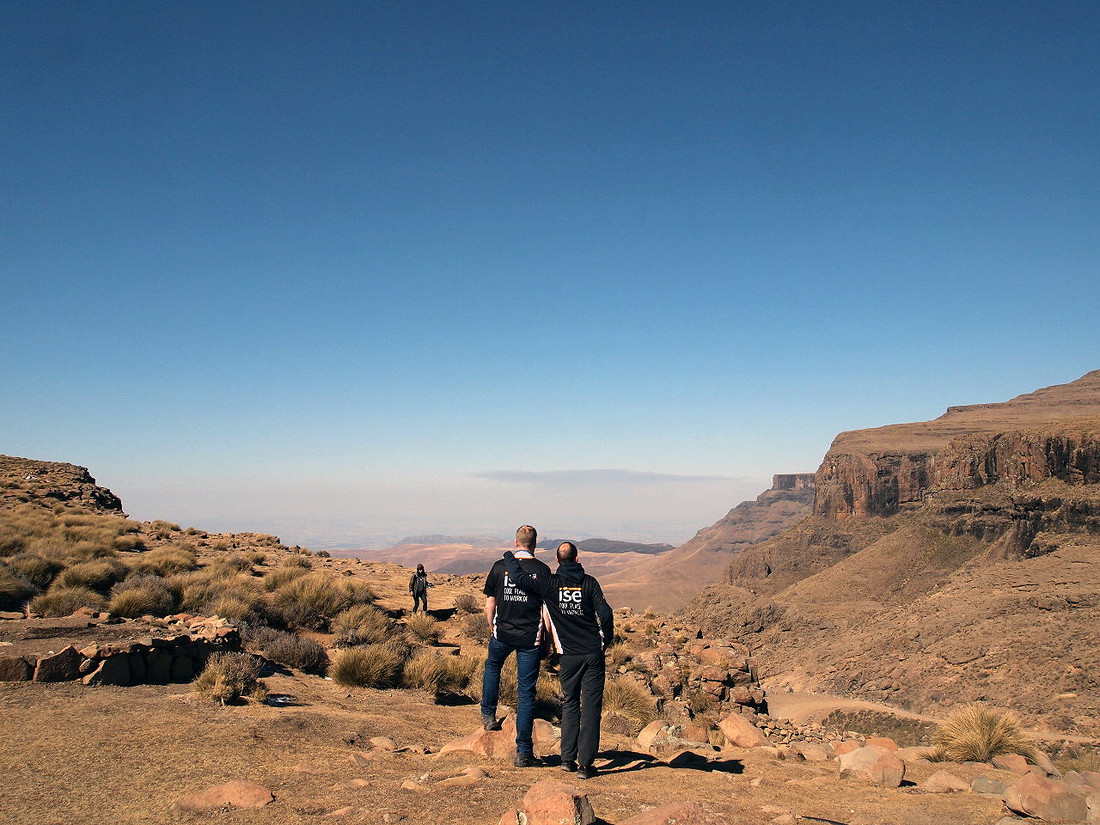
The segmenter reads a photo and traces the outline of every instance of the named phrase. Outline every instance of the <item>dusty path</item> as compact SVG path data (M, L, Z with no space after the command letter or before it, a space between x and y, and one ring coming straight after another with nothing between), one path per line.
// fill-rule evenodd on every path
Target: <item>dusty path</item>
M821 721L834 711L871 711L890 715L899 718L938 724L940 719L910 712L888 705L869 701L831 695L794 692L768 692L767 698L770 715L775 717L786 718L801 724Z

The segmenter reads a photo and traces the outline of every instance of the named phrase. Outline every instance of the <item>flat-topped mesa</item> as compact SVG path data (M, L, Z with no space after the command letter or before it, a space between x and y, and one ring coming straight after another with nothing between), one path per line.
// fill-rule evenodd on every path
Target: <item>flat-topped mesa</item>
M777 474L773 475L773 483L771 489L777 491L814 489L815 485L815 473L796 473L794 474Z
M970 490L995 483L1010 487L1054 478L1073 485L1100 483L1100 371L1093 371L1074 382L1042 389L1002 403L954 406L936 420L841 433L837 436L815 476L814 515L837 520L894 515L904 504L922 501L929 492Z

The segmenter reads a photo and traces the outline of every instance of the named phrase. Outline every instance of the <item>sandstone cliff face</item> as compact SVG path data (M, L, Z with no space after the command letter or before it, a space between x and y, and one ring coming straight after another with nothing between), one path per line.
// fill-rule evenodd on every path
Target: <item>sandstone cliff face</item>
M814 515L837 520L893 515L906 504L922 501L930 493L971 489L996 484L1015 488L1053 478L1075 485L1096 483L1100 476L1100 369L1072 383L1039 390L1004 403L953 407L935 421L885 427L839 434L816 474Z

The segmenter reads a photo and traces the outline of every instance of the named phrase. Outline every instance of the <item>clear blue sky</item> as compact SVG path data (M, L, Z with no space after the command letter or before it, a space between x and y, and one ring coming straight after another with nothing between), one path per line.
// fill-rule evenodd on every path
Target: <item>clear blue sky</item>
M949 405L1002 400L1100 368L1100 4L1093 2L626 3L46 2L0 3L0 359L0 452L85 465L139 518L161 517L210 529L259 529L308 546L422 532L509 532L528 521L547 534L682 541L769 485L772 473L815 470L837 431L936 417Z

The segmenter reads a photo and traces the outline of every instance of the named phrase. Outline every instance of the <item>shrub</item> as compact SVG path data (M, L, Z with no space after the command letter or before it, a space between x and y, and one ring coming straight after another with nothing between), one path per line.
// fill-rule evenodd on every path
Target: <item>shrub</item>
M252 654L237 652L221 652L211 655L203 671L193 682L193 689L200 694L207 695L223 704L240 701L245 696L261 702L266 698L266 687L259 679L259 662Z
M338 652L332 665L331 674L333 681L342 686L382 688L396 687L399 683L403 666L408 654L408 647L391 639L387 642L370 644L363 647L345 649Z
M476 597L470 594L462 594L455 598L455 606L458 612L472 614L482 612L482 607Z
M454 656L442 656L432 651L424 650L409 661L404 666L402 681L405 687L418 688L437 696L443 693L457 693L467 686L477 665L476 660Z
M25 603L41 591L25 575L18 570L5 564L0 564L0 610L21 610Z
M162 577L151 575L133 575L112 587L108 608L113 615L128 618L134 618L146 615L164 616L174 612L178 601L178 593L173 590Z
M307 570L312 569L312 561L308 557L301 555L293 555L285 558L282 562L281 566L287 568L297 568Z
M129 572L128 568L115 558L101 558L99 559L80 562L64 569L56 576L55 585L62 587L82 587L97 591L102 594L106 594L114 584L124 579Z
M489 638L491 634L491 628L483 613L468 614L463 620L462 624L464 632L472 639L481 642L486 642Z
M631 657L630 647L626 644L622 642L615 642L607 648L607 665L608 671L616 671L630 661Z
M700 689L696 689L688 696L688 705L692 712L697 715L706 714L714 708L718 700L711 694Z
M980 703L964 706L953 714L933 732L933 759L937 761L965 761L988 762L995 756L1005 754L1019 754L1031 760L1036 759L1037 751L1033 742L1025 736L1014 715L995 711Z
M347 609L336 615L330 623L331 629L336 635L336 647L348 647L386 641L394 635L394 622L382 611L371 604L360 604Z
M101 594L88 588L79 586L59 587L55 584L48 592L34 597L29 604L30 611L49 617L62 617L69 616L82 606L98 611L103 610L105 606L105 599Z
M606 680L604 694L603 713L614 713L636 722L642 727L656 718L655 702L651 694L636 681L627 675Z
M440 631L437 621L430 613L421 612L412 615L406 621L407 637L411 643L432 645L439 641Z
M48 587L56 576L63 568L63 564L53 559L49 559L34 553L21 553L9 558L7 564L22 575L37 588L44 589Z
M278 588L273 595L273 606L288 626L315 629L324 629L331 618L355 604L369 602L373 597L368 588L340 580L325 572L311 572L297 578Z
M242 635L246 643L256 648L269 660L307 672L323 675L327 672L329 662L327 654L323 646L314 640L261 625L245 623L242 626Z
M265 611L264 593L251 577L242 577L233 569L214 565L170 576L168 583L180 592L180 608L189 612L206 615L218 615L227 618L244 619L250 617L255 618Z

